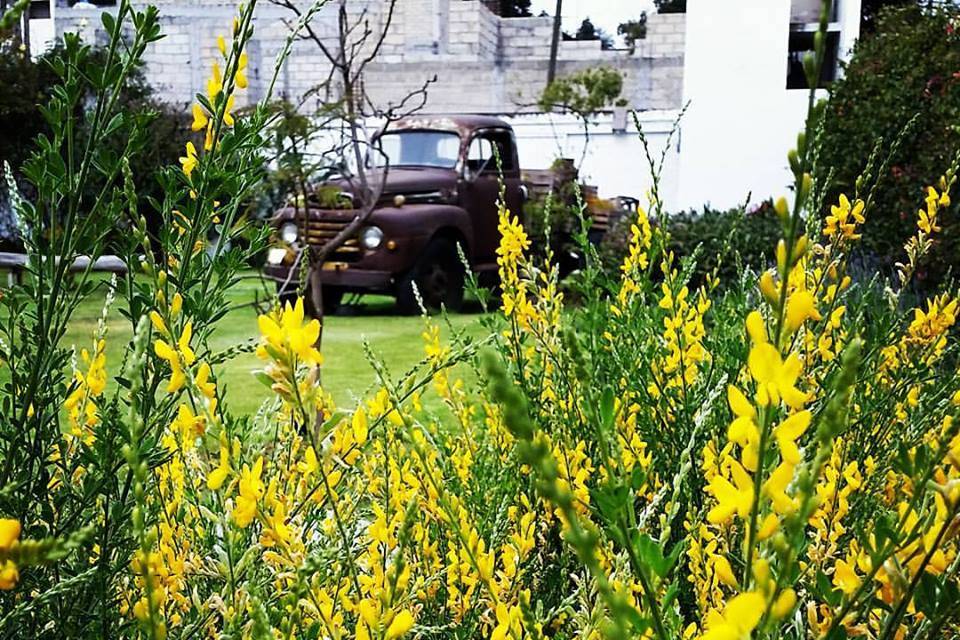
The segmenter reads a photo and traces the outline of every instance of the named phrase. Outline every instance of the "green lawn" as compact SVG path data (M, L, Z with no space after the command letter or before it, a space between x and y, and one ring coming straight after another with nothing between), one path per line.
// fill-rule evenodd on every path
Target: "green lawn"
M362 342L365 338L395 376L399 376L423 358L423 318L396 315L392 299L378 296L363 296L357 305L350 305L337 315L325 319L322 348L324 357L323 384L340 406L351 406L375 384L375 375L364 354ZM270 392L251 375L263 364L252 354L242 354L228 364L217 368L218 384L225 394L230 411L236 415L253 413ZM252 274L231 291L232 301L237 306L220 324L210 347L217 351L257 338L256 312L251 303L259 292L261 300L266 290L256 275ZM102 309L103 297L85 301L78 310L65 338L65 346L89 347ZM114 307L108 316L107 365L110 376L118 375L124 348L131 335L130 323ZM462 329L476 337L484 333L477 313L450 314L451 323L458 331ZM447 336L448 331L442 319L437 320Z

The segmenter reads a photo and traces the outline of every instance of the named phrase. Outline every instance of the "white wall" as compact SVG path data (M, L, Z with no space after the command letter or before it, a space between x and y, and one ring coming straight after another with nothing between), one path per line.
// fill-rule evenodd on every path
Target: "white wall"
M525 169L547 169L557 157L565 157L580 161L586 142L586 155L579 169L584 182L598 186L600 197L611 197L623 195L637 197L646 208L648 192L652 184L651 174L633 119L628 117L626 131L613 131L613 114L601 114L594 119L589 129L589 140L585 134L582 123L573 116L558 114L531 114L507 118L515 130L521 167ZM659 160L666 144L668 134L677 116L676 111L648 111L637 114L654 159ZM661 198L668 209L674 206L677 186L678 162L675 137L666 155L660 186Z
M754 202L769 196L785 194L791 178L786 157L804 123L808 91L785 89L791 2L787 0L688 0L684 82L684 101L690 104L681 126L679 203L681 207L698 207L707 203L717 207L731 207L743 202L750 192ZM839 7L841 57L846 54L858 32L860 0L844 0Z

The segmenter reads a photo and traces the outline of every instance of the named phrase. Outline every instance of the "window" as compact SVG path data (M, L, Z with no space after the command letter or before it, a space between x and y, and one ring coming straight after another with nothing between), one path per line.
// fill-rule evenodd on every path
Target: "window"
M467 167L471 172L498 172L496 155L498 152L503 171L514 171L513 144L512 137L509 131L497 130L481 131L473 138L468 152Z
M380 149L389 161L390 166L424 166L446 168L455 168L459 157L460 139L456 133L439 131L413 130L386 133L379 138ZM384 164L382 155L376 154L376 164Z
M790 26L788 49L786 89L810 89L803 68L803 58L807 52L813 52L815 34L818 30L821 11L821 0L791 0ZM823 64L817 84L817 88L824 88L837 77L838 70L838 60L840 36L840 26L837 21L838 11L838 2L833 2L828 20Z
M803 59L806 53L814 51L814 31L790 31L787 76L787 89L809 89L806 75L803 69ZM839 32L827 31L826 38L825 55L818 82L818 88L826 88L837 76L838 64Z

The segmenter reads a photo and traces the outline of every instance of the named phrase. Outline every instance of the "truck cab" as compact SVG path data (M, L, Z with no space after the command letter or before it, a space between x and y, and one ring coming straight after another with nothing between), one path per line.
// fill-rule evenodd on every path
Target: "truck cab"
M331 310L346 293L381 293L395 296L401 312L414 313L419 309L414 293L414 283L427 307L457 310L462 303L465 271L456 246L462 249L471 270L482 276L496 274L496 250L499 244L498 205L502 177L506 207L519 214L524 192L513 130L504 120L483 116L424 116L404 118L373 138L384 166L367 169L369 183L384 185L376 207L359 231L331 253L319 271L325 310ZM338 180L318 188L323 197L311 198L301 207L288 206L276 212L272 219L274 237L264 274L277 282L281 294L296 291L299 264L309 246L318 249L341 232L358 214L348 182Z

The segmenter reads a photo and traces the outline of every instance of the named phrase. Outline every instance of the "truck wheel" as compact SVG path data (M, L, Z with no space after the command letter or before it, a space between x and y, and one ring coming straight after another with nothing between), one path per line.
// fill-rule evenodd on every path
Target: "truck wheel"
M337 287L327 285L323 287L323 297L324 315L334 315L340 307L344 294L343 290ZM281 305L285 305L288 301L292 306L295 305L298 297L297 291L289 289L281 294L279 291L280 286L278 283L278 298ZM317 311L310 296L309 291L304 292L304 306L305 314L312 317L317 317Z
M417 314L420 310L413 291L413 284L415 282L427 310L438 310L442 306L451 311L458 311L462 307L464 292L464 270L453 242L446 239L436 239L430 242L416 264L401 281L397 290L397 307L403 314Z

